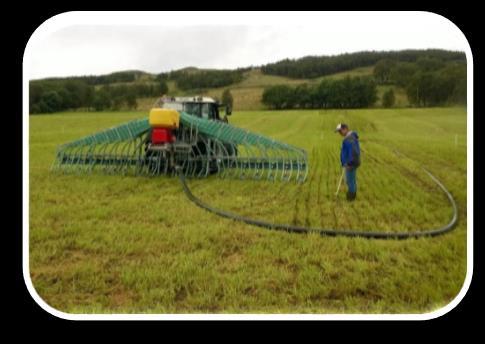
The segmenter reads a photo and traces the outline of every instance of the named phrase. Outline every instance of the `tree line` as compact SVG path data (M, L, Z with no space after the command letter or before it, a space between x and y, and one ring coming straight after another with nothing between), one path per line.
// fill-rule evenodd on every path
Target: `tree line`
M140 71L122 71L120 72L116 72L104 75L95 75L77 76L58 78L47 78L40 80L33 80L35 81L58 82L69 80L70 81L80 81L85 83L89 85L103 85L117 83L128 83L133 82L137 80L144 75L147 75L147 73Z
M84 108L88 110L94 110L98 111L107 110L118 110L122 108L128 108L132 109L137 107L137 98L159 96L167 92L168 88L166 82L162 81L155 83L141 83L113 85L109 84L98 86L93 85L84 80L77 78L69 78L65 79L56 79L34 80L29 83L29 103L30 113L34 114L39 113L50 113L72 109Z
M377 94L376 85L373 79L369 77L347 77L343 79L324 79L320 83L315 85L303 84L295 87L286 85L277 85L266 88L263 92L262 99L263 104L272 109L294 109L298 108L302 109L307 108L311 109L318 108L328 109L329 108L363 108L372 106L377 101Z
M372 66L381 60L391 60L403 62L416 62L419 58L424 57L434 58L443 61L459 61L466 62L466 55L462 52L433 49L427 50L413 50L391 51L375 52L377 51L367 51L329 56L309 56L297 59L286 59L273 63L264 65L260 68L264 74L278 75L293 78L314 78L362 67Z
M417 106L430 106L456 104L466 104L466 58L463 52L436 50L411 50L380 52L369 51L331 56L309 56L294 60L287 59L260 67L263 73L298 78L313 78L366 66L374 66L373 79L365 78L348 78L337 81L324 80L316 86L304 85L293 87L282 85L266 88L263 94L263 103L272 108L324 108L365 107L374 105L375 85L394 85L404 89L411 104ZM231 70L200 70L191 68L159 74L155 77L142 71L126 71L97 76L82 76L36 80L30 81L30 113L48 113L80 108L88 110L117 110L123 108L137 108L137 98L159 96L168 92L167 82L172 81L182 90L197 93L209 88L225 87L243 80L245 72L254 67ZM395 101L394 91L390 89L383 96L382 103L384 107L392 107Z
M242 81L244 77L244 73L248 68L241 68L234 70L180 70L167 73L163 73L159 75L160 80L170 80L174 81L179 89L184 90L199 90L207 88L214 88L223 87Z
M462 61L445 61L432 57L421 57L415 63L408 62L404 62L388 59L384 59L377 62L374 69L374 78L378 84L393 84L405 89L410 104L417 106L433 106L455 104L466 104L467 86L467 76L466 63Z

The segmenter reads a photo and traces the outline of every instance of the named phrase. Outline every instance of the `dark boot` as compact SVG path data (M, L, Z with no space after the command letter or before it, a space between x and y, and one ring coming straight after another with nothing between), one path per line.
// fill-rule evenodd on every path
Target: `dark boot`
M352 193L353 192L347 192L347 200L350 201L354 201L356 197L356 192Z

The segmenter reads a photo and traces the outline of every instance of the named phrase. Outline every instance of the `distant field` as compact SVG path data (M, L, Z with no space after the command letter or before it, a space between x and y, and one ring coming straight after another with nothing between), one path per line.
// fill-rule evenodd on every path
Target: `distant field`
M193 205L185 196L177 179L103 175L62 175L49 172L57 145L125 121L146 116L146 112L92 113L70 113L30 116L30 266L33 283L40 296L53 307L66 312L193 313L403 313L427 312L446 305L457 295L464 281L466 270L466 184L466 112L464 108L314 111L236 111L230 119L232 124L305 148L310 157L310 175L305 185L259 181L223 180L216 177L188 181L195 195L218 207L257 218L280 222L339 229L421 230L446 223L452 213L446 198L419 168L422 163L447 186L458 202L460 221L456 230L441 237L394 241L323 237L270 231L217 217ZM344 192L334 197L340 171L338 155L341 140L332 130L339 121L347 121L361 136L363 162L358 174L359 194L356 203L346 203ZM404 159L395 154L396 149L413 159Z
M220 99L225 88L229 88L233 94L235 111L248 111L265 109L261 101L263 92L265 87L282 84L295 86L301 84L315 84L326 78L333 79L340 79L349 76L353 77L360 76L370 76L373 72L373 67L363 67L352 70L314 79L293 79L285 77L263 74L258 68L247 72L244 80L239 83L227 87L208 89L200 94ZM407 97L403 89L395 88L396 100L396 107L404 107L408 105ZM168 82L169 93L176 96L181 95L192 95L195 91L188 91L184 92L178 89L174 82ZM149 110L157 98L138 99L138 110ZM390 86L378 86L378 95L380 99L383 93ZM380 106L382 101L378 100L375 106Z

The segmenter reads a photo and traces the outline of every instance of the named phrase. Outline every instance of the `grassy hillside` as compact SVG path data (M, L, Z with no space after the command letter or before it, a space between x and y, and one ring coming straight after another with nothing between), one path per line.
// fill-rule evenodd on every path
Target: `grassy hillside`
M398 51L364 51L327 56L307 56L296 59L286 59L260 66L232 69L203 69L192 66L158 74L152 74L137 70L123 71L102 75L93 75L37 80L32 80L30 84L30 101L31 114L51 113L76 109L80 111L94 109L98 111L132 109L147 111L162 93L176 96L183 95L206 95L220 99L225 89L230 89L233 94L235 111L262 110L266 108L261 101L264 88L276 85L296 86L302 84L313 86L325 79L341 79L345 77L373 76L375 81L380 85L394 84L390 86L378 86L378 99L374 104L371 100L363 104L353 92L358 89L346 82L334 87L344 87L331 96L335 102L329 107L341 108L343 103L350 107L382 107L382 97L385 91L392 86L397 102L386 107L406 107L410 104L419 107L457 105L466 105L466 55L462 52L437 49L414 50L410 49ZM321 94L311 101L288 87L275 89L274 94L265 99L265 105L269 108L310 108L319 103L323 107L327 100L323 100L326 96ZM422 91L412 92L409 100L403 88ZM347 94L350 101L339 100L339 95ZM285 101L291 94L296 95L289 101ZM327 90L333 89L328 84ZM282 92L288 92L284 97Z
M265 87L281 84L289 85L310 84L315 84L326 78L335 79L341 79L348 76L352 77L359 76L371 76L373 72L373 67L363 67L352 70L314 79L294 79L280 76L268 75L262 73L260 69L256 68L245 73L244 80L228 87L231 91L234 98L234 111L260 110L266 108L260 101ZM223 92L226 87L220 88L216 88L200 91L180 91L176 86L175 82L171 81L168 83L169 89L169 93L176 96L181 95L190 95L195 93L216 98L221 98ZM380 106L380 99L382 95L389 87L393 87L396 95L396 107L404 107L408 105L407 97L404 90L400 88L392 86L378 86L378 100L375 106ZM148 111L156 100L155 96L154 98L146 98L138 100L138 109Z
M418 167L422 163L447 186L458 202L460 223L456 230L441 237L394 241L323 237L269 231L218 217L195 206L186 198L177 179L166 177L153 178L96 174L88 175L54 174L49 171L57 145L131 119L146 116L146 112L106 113L66 113L30 117L30 266L33 283L40 296L53 307L66 312L195 313L281 313L423 313L444 306L456 296L462 286L466 271L467 194L466 113L465 108L436 108L432 109L381 109L334 111L277 111L237 112L229 120L234 124L304 148L309 152L310 174L305 184L211 178L188 181L195 195L216 206L253 217L273 221L339 229L420 230L447 223L451 214L446 198ZM340 173L338 154L341 139L332 131L338 121L345 121L360 134L363 154L362 165L358 173L359 193L356 203L347 203L343 192L336 198L334 194ZM410 156L411 160L397 156L395 148Z

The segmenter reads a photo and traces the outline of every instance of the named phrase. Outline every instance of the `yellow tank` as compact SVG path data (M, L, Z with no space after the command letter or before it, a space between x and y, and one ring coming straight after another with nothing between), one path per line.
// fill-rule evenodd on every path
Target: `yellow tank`
M180 115L176 110L170 109L155 108L150 111L149 116L149 123L151 127L174 129L178 128L179 126Z

